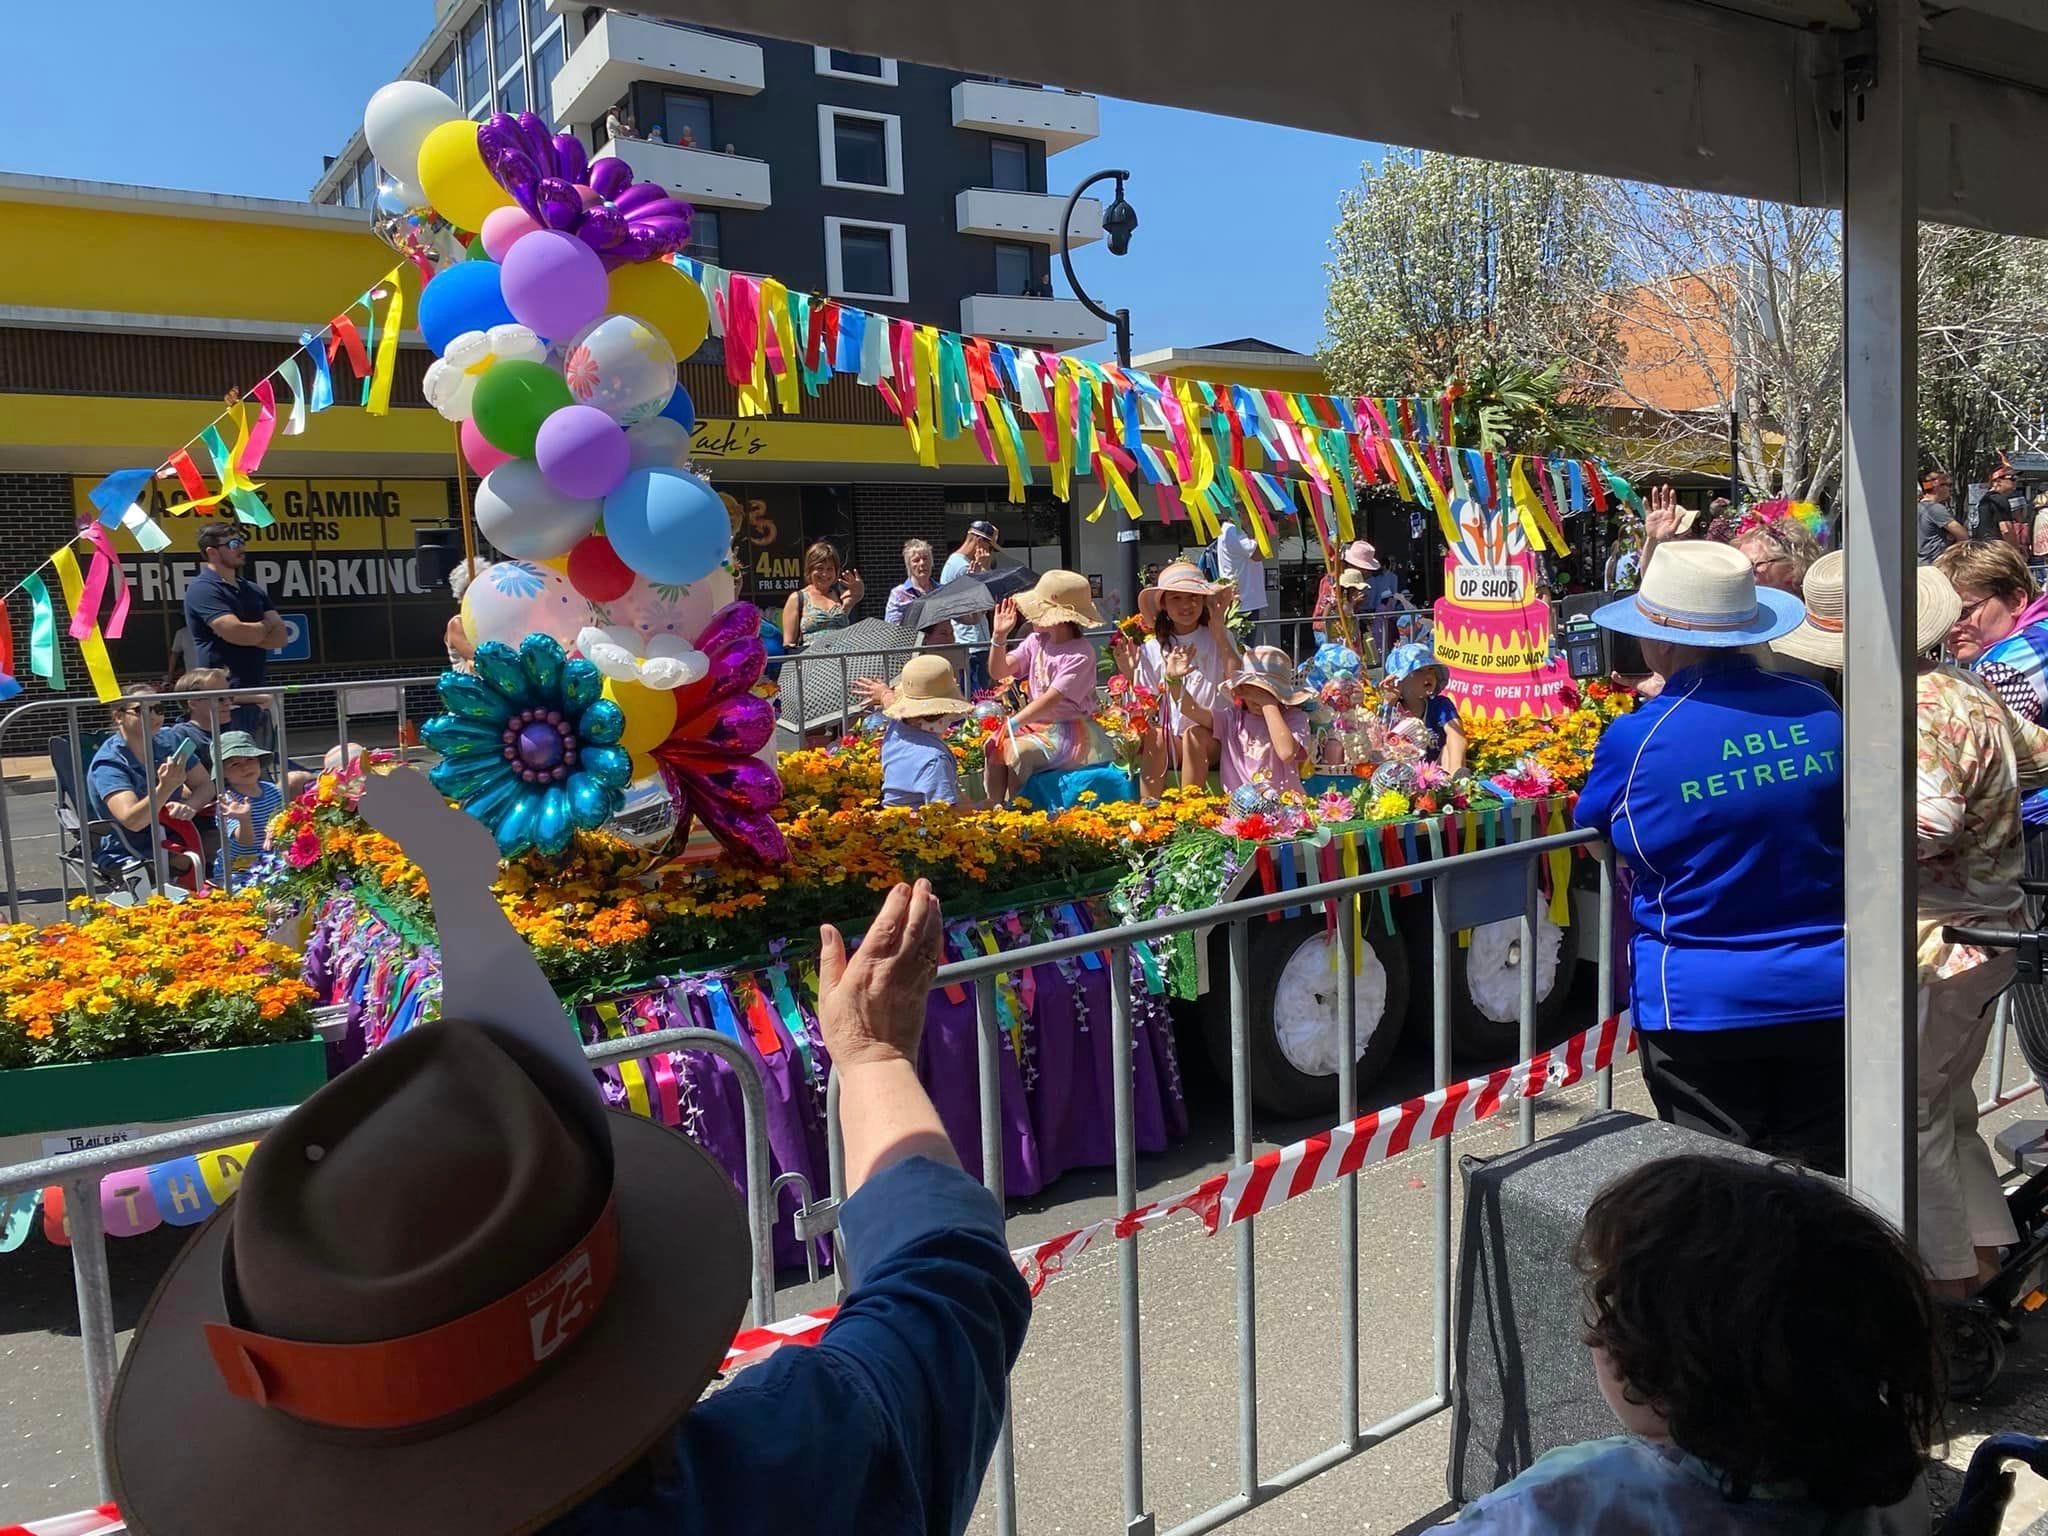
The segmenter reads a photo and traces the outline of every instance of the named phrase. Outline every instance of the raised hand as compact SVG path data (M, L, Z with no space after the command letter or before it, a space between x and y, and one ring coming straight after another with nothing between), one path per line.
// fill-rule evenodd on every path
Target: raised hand
M1005 638L1014 630L1020 619L1020 615L1014 600L1006 598L1000 602L994 612L992 622L992 637L999 639Z
M840 931L829 923L821 927L818 1019L835 1070L877 1061L916 1062L932 979L944 953L941 908L927 881L919 880L915 886L895 885L851 959Z
M1644 523L1645 543L1654 544L1670 539L1676 535L1680 510L1675 489L1668 483L1651 488L1647 502Z

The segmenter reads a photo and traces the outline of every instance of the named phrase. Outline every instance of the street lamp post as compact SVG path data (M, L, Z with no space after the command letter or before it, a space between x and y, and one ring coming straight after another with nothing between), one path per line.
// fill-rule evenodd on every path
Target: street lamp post
M1118 366L1128 369L1131 364L1130 312L1125 307L1110 312L1097 303L1082 286L1071 262L1070 221L1079 201L1094 185L1113 179L1116 193L1101 221L1110 252L1117 256L1125 255L1139 219L1123 193L1128 171L1114 169L1100 171L1081 182L1066 201L1059 227L1059 249L1063 270L1073 293L1089 312L1113 327ZM1130 612L1136 612L1139 562L1138 530L1135 524L1118 530L1118 578Z

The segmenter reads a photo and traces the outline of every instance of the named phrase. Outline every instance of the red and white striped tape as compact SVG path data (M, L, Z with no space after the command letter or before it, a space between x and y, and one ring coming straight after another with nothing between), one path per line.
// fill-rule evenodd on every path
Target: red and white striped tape
M0 1526L0 1536L119 1536L126 1528L113 1503L107 1503L89 1511L18 1525Z
M835 1305L769 1323L761 1327L742 1330L735 1338L724 1359L723 1370L729 1372L757 1362L785 1345L814 1345L839 1308Z
M1633 1034L1618 1017L1609 1020L1523 1062L1404 1101L1259 1157L1226 1173L1213 1176L1191 1191L1013 1252L1012 1256L1036 1296L1050 1279L1103 1238L1122 1238L1158 1225L1181 1211L1196 1215L1208 1235L1348 1175L1486 1119L1504 1104L1570 1086L1635 1048Z

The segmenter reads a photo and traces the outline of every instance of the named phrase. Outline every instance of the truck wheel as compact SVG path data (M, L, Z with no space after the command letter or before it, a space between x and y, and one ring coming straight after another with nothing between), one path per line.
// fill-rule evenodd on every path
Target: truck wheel
M1518 1055L1521 970L1520 919L1496 921L1473 929L1469 945L1453 950L1450 967L1450 1021L1453 1051L1459 1056L1492 1060ZM1539 914L1536 935L1537 1026L1539 1034L1556 1021L1565 1006L1574 979L1579 950L1579 926L1558 927L1546 911ZM1415 925L1417 949L1410 962L1425 978L1431 974L1427 926ZM1428 996L1426 987L1416 993L1426 1028Z
M1250 933L1248 1045L1251 1099L1263 1111L1291 1118L1329 1113L1336 1101L1338 1002L1335 944L1320 913L1279 923L1253 922ZM1398 938L1370 932L1361 948L1359 970L1355 979L1357 1080L1360 1094L1380 1076L1398 1043L1408 1008L1408 959ZM1227 946L1219 943L1211 973L1211 1000L1205 1031L1211 1058L1226 1085L1230 1078Z

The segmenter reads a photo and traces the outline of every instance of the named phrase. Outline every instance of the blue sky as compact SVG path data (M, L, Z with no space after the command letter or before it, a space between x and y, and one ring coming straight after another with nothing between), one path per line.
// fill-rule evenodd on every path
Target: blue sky
M322 154L336 151L359 122L363 100L402 67L432 22L432 0L351 0L335 5L281 4L276 0L94 0L86 7L38 4L10 7L8 39L15 66L0 97L0 168L20 172L286 198L303 197L319 173ZM1375 145L1119 101L1102 102L1100 139L1050 161L1050 187L1062 193L1095 169L1118 165L1134 173L1128 194L1142 221L1129 256L1113 259L1101 243L1076 254L1081 279L1105 306L1132 309L1136 351L1253 335L1307 351L1321 338L1326 243L1338 199ZM22 68L31 60L65 61L65 68Z

